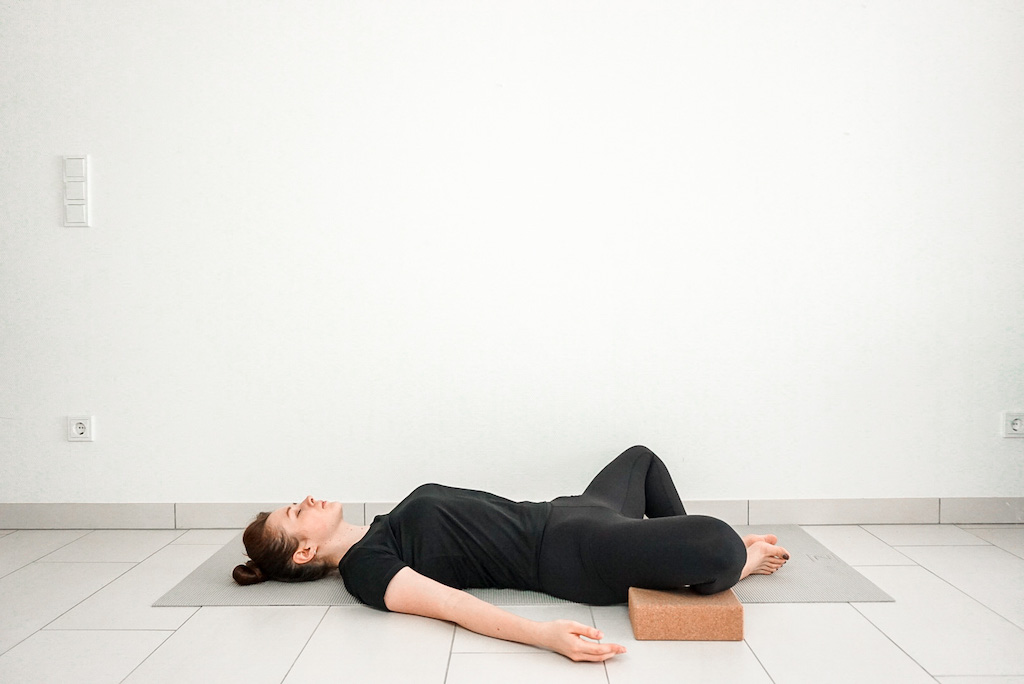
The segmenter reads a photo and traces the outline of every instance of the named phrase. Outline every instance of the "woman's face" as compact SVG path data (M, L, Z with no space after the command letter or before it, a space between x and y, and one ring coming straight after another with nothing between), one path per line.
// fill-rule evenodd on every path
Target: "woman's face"
M329 502L308 496L300 502L277 509L271 513L267 520L271 526L284 532L291 537L297 539L303 545L308 544L321 545L332 539L336 530L340 527L343 520L342 504L338 502Z

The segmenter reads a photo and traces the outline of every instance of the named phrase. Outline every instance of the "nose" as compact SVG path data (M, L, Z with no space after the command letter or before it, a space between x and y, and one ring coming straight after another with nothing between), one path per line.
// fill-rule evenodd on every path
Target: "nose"
M316 505L317 501L312 495L308 495L305 499L304 502L307 506L311 507Z

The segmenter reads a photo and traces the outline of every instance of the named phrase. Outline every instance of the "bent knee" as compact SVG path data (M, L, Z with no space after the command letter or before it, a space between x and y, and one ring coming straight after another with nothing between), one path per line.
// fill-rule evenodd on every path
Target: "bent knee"
M716 518L705 517L704 521L707 527L707 563L715 571L718 576L739 575L746 561L747 553L743 540L735 530L728 524Z
M644 458L656 458L656 454L647 447L642 445L634 445L623 452L618 458L625 458L633 460Z

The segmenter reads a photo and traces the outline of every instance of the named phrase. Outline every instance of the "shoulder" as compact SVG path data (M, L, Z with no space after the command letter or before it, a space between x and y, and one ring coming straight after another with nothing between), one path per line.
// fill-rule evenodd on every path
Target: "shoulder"
M399 556L399 547L390 523L390 515L382 515L376 517L362 538L349 548L339 562L339 569L343 577L347 575L353 575L368 564L378 564Z
M406 564L400 555L392 537L388 525L379 525L377 530L371 529L363 539L349 550L339 563L339 570L346 589L362 602L379 608L385 608L383 596L389 582Z

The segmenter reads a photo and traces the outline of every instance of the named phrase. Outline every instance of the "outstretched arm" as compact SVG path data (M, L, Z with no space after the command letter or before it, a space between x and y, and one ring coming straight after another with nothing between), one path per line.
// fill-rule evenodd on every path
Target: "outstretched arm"
M603 644L590 641L603 638L601 632L592 627L568 620L537 622L510 613L460 590L454 589L422 575L406 566L390 581L384 597L385 604L389 610L451 621L467 629L488 636L541 647L557 652L575 661L602 661L626 650L618 644Z

